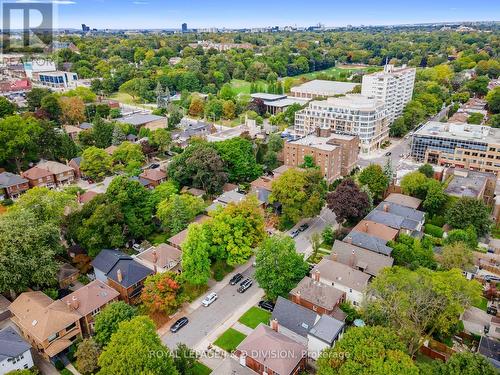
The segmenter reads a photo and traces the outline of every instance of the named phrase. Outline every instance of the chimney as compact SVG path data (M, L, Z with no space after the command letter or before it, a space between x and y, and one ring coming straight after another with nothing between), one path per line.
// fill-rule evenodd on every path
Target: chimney
M121 269L118 269L117 272L117 278L119 283L121 283L123 281L123 277Z
M298 290L295 296L296 298L295 297L296 301L294 301L298 304L300 304L301 300L301 292L299 291Z
M353 248L352 253L350 259L350 264L351 268L353 268L356 262L356 258L355 251Z
M334 253L331 253L331 260L333 261L337 261L338 259L338 254L336 252L332 252Z
M275 330L273 331L278 332L279 326L278 320L276 319L272 319L271 322L271 326L272 330Z
M389 212L389 206L388 204L384 204L383 207L383 211L385 212Z
M158 256L156 250L153 250L152 254L153 258L153 262L155 265L158 261Z
M313 280L319 282L320 280L320 271L317 269L316 269L313 274Z
M369 228L369 224L366 220L364 224L365 230L365 232L368 233Z
M71 301L67 301L66 304L69 311L72 311L73 310Z
M348 236L348 237L345 238L344 241L345 242L349 244L352 244L352 238Z
M74 310L77 310L79 307L79 301L77 297L76 296L72 296L72 298L71 305Z

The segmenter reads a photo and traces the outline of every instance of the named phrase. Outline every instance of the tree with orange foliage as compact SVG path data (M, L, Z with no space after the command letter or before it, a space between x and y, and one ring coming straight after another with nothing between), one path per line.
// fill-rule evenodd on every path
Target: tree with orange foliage
M60 97L59 102L61 109L61 123L66 124L75 125L85 121L85 103L81 98L77 97Z
M172 272L167 272L163 273L159 273L149 276L145 281L143 290L141 295L141 299L147 309L150 313L163 312L169 314L175 311L182 301L179 299L180 293L181 285L176 274Z

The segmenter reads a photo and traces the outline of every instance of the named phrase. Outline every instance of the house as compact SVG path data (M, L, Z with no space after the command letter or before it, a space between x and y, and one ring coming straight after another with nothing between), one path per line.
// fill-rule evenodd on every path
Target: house
M340 290L346 292L346 299L351 302L356 306L360 305L363 299L363 293L368 284L370 277L370 275L338 262L329 259L323 258L311 272L312 278L316 281L331 285Z
M295 288L290 291L290 299L297 304L307 308L321 315L326 314L330 315L335 313L336 309L346 298L345 292L338 289L332 286L318 282L306 275L298 284Z
M77 140L78 138L79 133L80 133L84 130L76 126L70 125L65 125L63 128L67 135L73 140Z
M488 328L492 319L492 315L487 314L486 311L473 306L471 306L463 312L461 319L463 323L465 332L470 334L479 335L484 335L488 330Z
M315 325L308 333L308 353L310 357L316 360L324 349L333 347L336 341L342 338L345 328L345 323L329 315L322 315Z
M54 181L57 187L72 184L75 180L75 172L72 168L67 165L58 162L52 161L46 161L38 164L37 166L38 168L46 170L50 172L54 175Z
M495 368L500 369L500 341L490 338L482 336L479 343L478 352L487 358L490 362Z
M114 152L118 147L114 145L112 145L104 149L104 150L108 155L112 156Z
M415 234L422 231L425 219L425 213L414 209L389 202L382 202L364 218L366 220L370 220L387 226L397 230L401 233L409 235Z
M82 176L82 174L80 168L82 157L78 157L71 159L68 164L68 166L72 168L75 172L76 178L81 178Z
M203 197L206 193L204 190L191 187L192 188L184 187L183 187L180 192L182 194L188 194L192 195L196 197Z
M60 288L63 289L67 288L77 280L79 274L79 270L68 263L62 263L59 267L58 271L57 272L57 277L59 285Z
M352 268L363 272L371 276L377 276L382 269L386 267L391 267L393 264L393 258L381 254L375 253L371 251L354 245L347 242L336 240L332 248L332 252L329 257L332 260L347 265Z
M14 328L8 326L0 331L0 375L8 374L12 371L28 369L32 368L34 364L31 352L31 345L27 342L18 334Z
M167 243L172 246L182 251L181 247L182 243L183 243L187 236L188 229L186 229L182 231L173 236L168 239L167 238ZM209 216L204 215L200 215L195 218L193 222L198 223L202 223L207 221L211 219Z
M137 114L133 114L115 119L118 123L129 124L133 126L138 129L143 127L152 131L162 128L167 128L167 119L166 117L149 114L135 113Z
M231 357L226 357L211 373L211 375L226 375L230 374L233 375L255 375L255 372L249 368L241 365L238 361Z
M307 361L307 348L303 345L278 332L278 327L275 323L272 328L261 323L257 328L240 343L235 351L235 355L239 360L240 365L247 367L261 375L295 375L305 370ZM285 355L280 355L280 353L288 353Z
M459 168L449 168L445 170L443 178L447 183L445 191L448 195L455 197L468 197L483 200L488 206L494 202L495 192L497 181L497 177L495 173L470 170Z
M382 239L386 241L391 241L396 239L398 235L399 231L384 224L369 220L365 219L360 221L352 230L351 232L358 232Z
M52 358L66 349L76 340L82 337L81 327L79 321L82 316L70 306L60 300L55 301L40 291L23 293L10 305L9 309L13 315L12 320L19 328L32 347L39 351L42 356L46 359Z
M219 207L219 206L224 207L225 207L230 203L238 203L244 199L245 198L245 194L240 193L236 191L230 191L224 193L215 199L212 204L208 207L206 209L207 212L213 211Z
M151 247L137 255L135 258L137 261L151 270L155 273L162 273L168 271L179 270L182 255L182 251L168 244L160 244L155 247Z
M88 336L94 334L94 318L105 306L114 301L118 300L120 293L103 282L99 280L95 280L78 289L74 292L66 296L61 299L66 305L70 305L74 310L80 314L80 324L83 335Z
M83 130L88 130L93 128L93 124L92 123L84 122L82 123L78 126L78 127Z
M0 293L0 323L10 318L11 317L11 313L10 312L9 307L11 303L9 300L2 295Z
M153 188L149 180L147 180L141 177L136 176L132 176L128 179L130 180L139 182L143 187L148 189Z
M150 185L148 185L152 188L156 187L167 179L167 174L164 172L158 169L145 169L139 176L139 177L148 181L149 181Z
M406 195L397 193L391 193L386 197L384 201L401 205L407 207L415 209L419 208L422 202L420 199Z
M49 171L36 166L29 169L22 173L22 176L28 180L30 187L43 187L52 188L56 187L55 176Z
M257 198L267 204L269 203L269 197L272 191L272 182L274 181L274 177L262 176L255 180L250 183L250 193L256 194Z
M153 271L136 261L131 257L117 250L113 250L103 249L91 263L94 268L96 279L106 283L119 292L121 299L130 304L136 303L143 288L144 281L149 275L153 274Z
M497 339L500 339L500 318L496 316L493 316L491 319L488 335L489 337Z
M15 199L19 197L23 193L29 189L29 181L21 176L8 172L2 172L0 175L0 201L6 199Z
M101 194L98 193L93 191L88 190L90 191L87 191L81 195L78 196L78 203L83 204L87 203L93 199L97 196Z
M378 254L381 254L386 256L390 256L392 252L392 248L386 245L388 241L378 237L362 232L355 231L353 230L345 237L343 241L350 244L369 250Z

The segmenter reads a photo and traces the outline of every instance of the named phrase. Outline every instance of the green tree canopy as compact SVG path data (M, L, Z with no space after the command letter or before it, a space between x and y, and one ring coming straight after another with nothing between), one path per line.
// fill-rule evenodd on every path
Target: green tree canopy
M82 155L82 159L81 163L80 168L83 174L97 181L101 180L107 175L111 174L112 162L112 158L102 149L93 146L85 149Z
M95 339L100 345L106 346L109 342L113 333L115 333L118 329L119 323L130 320L136 316L136 309L122 301L114 302L106 306L95 318Z
M462 197L455 201L447 211L446 214L446 220L448 224L457 229L466 229L469 225L475 228L478 235L483 235L489 232L491 224L490 213L490 209L486 206L482 200L466 197Z
M157 216L168 233L172 235L176 234L185 229L194 218L204 210L205 204L201 198L188 194L179 195L175 194L160 203L157 209Z
M209 238L207 238L206 227L205 225L194 223L189 225L187 235L185 240L181 245L183 253L182 258L182 266L183 272L182 274L185 280L194 285L205 285L208 281L211 275L210 246Z
M359 175L358 180L361 185L366 185L377 199L381 199L383 194L387 188L390 182L388 178L384 173L383 169L378 165L372 164L367 167L361 171Z

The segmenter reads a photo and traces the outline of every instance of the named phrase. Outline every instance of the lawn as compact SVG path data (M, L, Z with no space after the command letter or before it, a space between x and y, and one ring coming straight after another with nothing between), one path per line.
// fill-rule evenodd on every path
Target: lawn
M192 370L191 374L196 375L209 375L212 371L211 369L200 362L196 362Z
M231 80L231 85L236 94L251 94L251 82L246 81L244 80L235 79ZM261 86L262 90L267 91L267 85L265 81L258 81L257 84Z
M498 226L494 228L493 228L491 232L491 236L496 239L500 239L500 227Z
M261 323L268 324L271 317L271 313L260 308L256 306L252 307L240 317L239 322L250 328L254 329Z
M239 344L246 338L246 335L232 328L227 329L222 335L221 334L213 344L230 353L234 351Z
M486 298L482 297L481 298L479 302L479 303L474 304L473 306L478 308L484 311L488 310L487 309L487 306L488 302Z
M361 67L346 68L334 67L323 70L312 72L290 77L285 77L285 79L288 78L294 79L294 84L298 84L304 78L308 80L317 79L324 79L335 80L339 79L342 75L346 77L350 76L353 73L360 70L364 70L369 73L380 70L382 67L369 67L365 68Z

